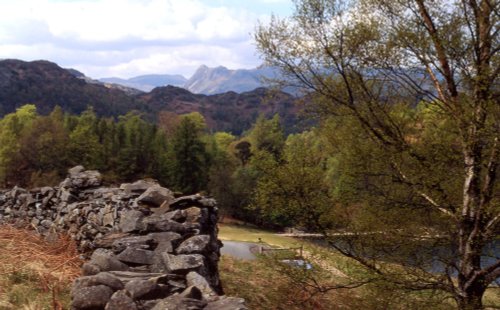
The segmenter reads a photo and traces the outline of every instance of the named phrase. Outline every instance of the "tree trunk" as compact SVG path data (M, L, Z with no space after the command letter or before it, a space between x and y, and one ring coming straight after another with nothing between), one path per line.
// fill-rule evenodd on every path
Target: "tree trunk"
M458 309L463 310L482 310L483 308L482 301L482 297L484 293L484 289L481 289L477 290L473 290L469 292L465 292L465 296L461 296L457 297Z

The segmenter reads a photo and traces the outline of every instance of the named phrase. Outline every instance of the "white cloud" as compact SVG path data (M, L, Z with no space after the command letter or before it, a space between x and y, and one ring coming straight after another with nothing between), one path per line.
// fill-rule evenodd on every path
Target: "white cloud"
M146 73L181 73L189 76L200 64L215 65L224 65L230 67L246 67L257 66L259 61L250 51L254 50L250 34L254 29L256 19L263 17L247 8L230 6L227 2L209 5L206 0L128 0L0 0L0 58L43 59L54 61L65 67L74 67L93 77L116 75L124 77ZM258 0L268 2L276 2L284 0Z

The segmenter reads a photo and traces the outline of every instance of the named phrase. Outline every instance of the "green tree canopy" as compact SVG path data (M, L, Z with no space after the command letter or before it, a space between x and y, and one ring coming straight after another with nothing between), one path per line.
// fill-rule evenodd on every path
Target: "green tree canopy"
M486 265L481 258L484 249L495 237L500 225L500 205L497 180L499 159L500 107L498 100L500 5L498 1L483 0L479 1L369 0L350 1L328 0L301 0L296 2L295 14L289 19L273 18L268 25L260 24L256 36L257 45L268 65L280 68L288 83L300 86L311 94L311 109L323 120L333 117L350 120L360 131L346 131L358 143L365 143L357 163L359 174L352 176L360 182L360 193L367 193L367 212L379 212L379 218L387 219L424 209L431 218L438 217L446 221L438 233L428 233L434 241L443 240L458 251L454 257L442 257L443 272L430 273L423 260L417 269L408 266L406 274L391 274L373 259L381 256L366 255L360 247L340 247L332 241L331 246L355 260L372 272L406 289L440 291L454 298L459 309L483 309L482 297L489 284L500 276L500 259ZM364 240L371 239L388 253L398 253L389 249L400 246L411 251L408 235L416 235L415 225L411 225L411 218L400 216L400 221L391 222L402 229L391 230L390 238L353 238L351 244L362 244ZM410 110L420 101L424 101L430 114L423 111L415 115ZM437 147L434 151L423 141ZM424 236L423 226L417 236ZM376 223L367 218L365 222Z

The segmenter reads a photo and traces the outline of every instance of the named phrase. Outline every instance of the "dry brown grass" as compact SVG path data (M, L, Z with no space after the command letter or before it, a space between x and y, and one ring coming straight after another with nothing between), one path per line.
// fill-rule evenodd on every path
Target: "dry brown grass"
M56 242L49 242L45 240L35 232L27 229L21 229L3 224L0 228L0 309L62 309L67 306L69 287L72 281L80 275L80 269L82 262L77 251L74 241L67 236L60 236Z

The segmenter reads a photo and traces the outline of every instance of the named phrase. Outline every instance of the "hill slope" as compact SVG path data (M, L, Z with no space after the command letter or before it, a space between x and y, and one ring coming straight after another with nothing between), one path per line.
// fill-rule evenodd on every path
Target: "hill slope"
M77 114L83 112L90 104L99 115L108 116L123 114L134 109L148 112L147 107L137 101L134 97L127 95L124 91L99 84L87 82L84 78L75 76L74 70L66 70L53 63L46 61L40 61L26 62L18 60L2 60L0 64L0 115L11 113L17 108L28 103L35 104L39 113L47 114L57 105L61 106L64 111Z
M228 131L238 134L247 129L251 126L259 114L263 113L268 116L279 113L289 130L295 124L297 109L294 105L295 98L285 93L277 92L270 95L266 89L260 88L239 94L234 92L228 92L210 96L190 93L192 92L175 86L158 87L147 93L135 93L125 89L118 88L95 81L72 69L64 69L53 63L46 61L27 62L16 60L5 60L0 62L0 116L13 112L20 106L30 103L35 104L39 113L47 114L57 105L61 106L64 111L71 113L78 114L85 110L89 105L93 107L97 114L103 116L114 116L126 114L129 110L138 110L144 112L149 119L154 120L159 112L164 110L181 114L195 111L199 112L205 116L210 129Z

